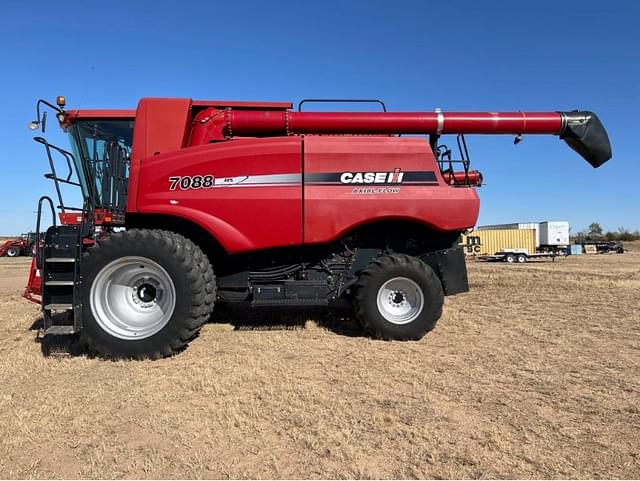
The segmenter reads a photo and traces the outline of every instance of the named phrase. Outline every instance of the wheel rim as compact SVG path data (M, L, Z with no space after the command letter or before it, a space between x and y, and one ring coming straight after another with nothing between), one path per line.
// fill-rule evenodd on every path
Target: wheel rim
M379 288L377 296L377 306L380 313L388 322L399 325L407 324L415 320L420 314L424 305L424 295L421 289L415 281L405 277L396 277L387 281Z
M144 339L157 333L168 323L174 311L176 303L176 293L173 281L164 268L154 261L143 257L129 256L115 260L103 267L97 275L91 287L90 293L91 311L96 321L104 331L113 336L124 340Z

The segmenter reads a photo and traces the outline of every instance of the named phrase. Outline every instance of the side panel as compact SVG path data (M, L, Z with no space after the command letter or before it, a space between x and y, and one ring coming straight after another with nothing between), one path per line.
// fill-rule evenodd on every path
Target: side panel
M474 188L451 188L443 180L436 161L426 140L421 138L379 137L339 137L307 136L304 140L305 173L304 178L304 242L308 244L327 242L335 239L345 232L360 225L378 220L409 220L418 221L439 231L459 231L472 227L477 221L479 201Z
M191 118L191 99L171 99L145 98L140 100L136 112L129 179L129 193L127 201L127 211L134 212L136 208L137 189L140 185L140 162L144 159L151 156L178 150L183 147L188 129L188 124Z
M281 138L236 140L199 146L146 158L140 163L140 181L138 193L137 212L174 215L194 222L210 232L228 252L235 253L302 244L302 175L301 140L298 136Z

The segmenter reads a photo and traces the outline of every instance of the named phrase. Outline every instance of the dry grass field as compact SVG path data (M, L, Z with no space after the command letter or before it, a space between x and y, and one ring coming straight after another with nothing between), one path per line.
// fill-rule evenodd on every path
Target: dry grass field
M489 478L640 478L640 245L633 250L623 255L577 256L561 260L520 265L469 263L472 292L448 299L438 327L420 342L384 342L365 339L353 321L309 314L306 322L283 325L251 324L219 314L185 352L173 358L154 362L113 362L87 358L70 342L42 343L32 325L40 318L38 308L19 298L27 273L27 260L0 258L0 478L203 478L345 478Z

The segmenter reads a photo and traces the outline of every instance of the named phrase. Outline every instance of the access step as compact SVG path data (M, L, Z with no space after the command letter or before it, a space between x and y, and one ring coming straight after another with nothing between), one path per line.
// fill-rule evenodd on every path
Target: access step
M45 259L45 262L52 263L73 263L77 260L76 259L71 257L51 257Z
M54 325L45 330L44 333L46 335L68 335L77 333L76 332L73 325Z
M53 280L49 281L45 281L45 285L50 286L72 286L74 285L74 281L70 280Z
M67 310L71 310L74 306L71 304L65 304L59 303L61 304L49 304L45 305L43 309L46 310L63 311Z

